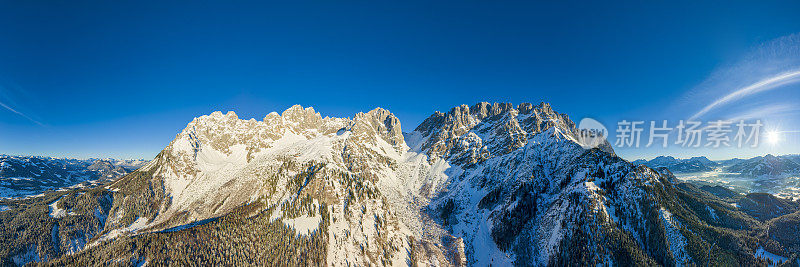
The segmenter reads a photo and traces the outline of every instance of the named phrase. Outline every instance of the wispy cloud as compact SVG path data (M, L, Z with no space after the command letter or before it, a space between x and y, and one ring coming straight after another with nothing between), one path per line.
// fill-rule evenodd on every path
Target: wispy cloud
M9 111L10 111L31 121L32 122L36 123L38 125L44 127L45 125L38 121L21 112L20 112L15 109L4 103L0 102L0 106L1 106Z
M733 101L738 100L757 93L763 92L800 81L800 70L796 70L780 74L760 81L739 89L720 98L719 98L706 106L692 116L691 121L707 113L713 109Z
M763 95L763 93L786 88L791 88L800 82L800 33L797 33L766 42L755 48L740 60L724 65L716 70L704 81L687 93L682 100L675 106L675 110L683 112L696 110L694 113L685 114L693 120L711 115L718 115L738 111L745 105L753 104L744 100L750 100L757 95L759 99L766 97L773 100L763 103L760 107L756 107L753 111L761 110L766 111L778 101L786 99L778 95Z
M20 86L13 82L8 80L3 79L0 76L0 107L1 107L38 125L46 128L46 125L37 120L30 116L20 111L16 107L22 106L16 101L21 95L24 99L31 98L27 91L23 90Z
M748 120L760 119L770 117L791 115L800 112L800 106L793 104L776 104L773 105L751 109L747 111L733 115L727 119L731 121Z

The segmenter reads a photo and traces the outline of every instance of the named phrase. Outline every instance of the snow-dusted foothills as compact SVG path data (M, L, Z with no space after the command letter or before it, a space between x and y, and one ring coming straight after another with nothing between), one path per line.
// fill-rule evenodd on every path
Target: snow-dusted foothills
M55 265L161 265L166 264L302 266L416 266L667 265L762 265L796 261L800 242L789 226L800 221L797 202L759 195L743 195L723 188L701 187L679 181L665 168L653 169L621 160L607 143L587 150L576 136L575 124L565 115L554 111L548 104L480 103L455 107L445 113L436 112L411 132L403 132L400 122L391 112L380 108L348 118L323 117L309 107L294 106L280 114L272 112L262 120L240 120L233 111L194 118L158 156L143 167L103 187L50 193L38 198L0 202L9 211L1 211L2 241L12 245L0 249L3 264L21 264L32 261ZM22 221L37 226L28 229L19 226ZM741 209L732 203L750 203Z
M148 161L144 160L91 159L79 159L25 156L0 155L0 198L15 198L26 197L40 194L48 190L55 190L67 187L83 187L95 185L102 182L114 180L123 176L144 165Z

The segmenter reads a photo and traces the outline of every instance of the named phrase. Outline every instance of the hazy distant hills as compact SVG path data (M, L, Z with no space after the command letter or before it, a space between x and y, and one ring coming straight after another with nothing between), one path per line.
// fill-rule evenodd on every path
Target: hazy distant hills
M726 171L740 173L746 175L756 176L790 174L800 174L800 163L797 162L797 156L784 156L778 157L771 155L767 155L762 157L757 157L737 163L726 168Z
M38 194L48 190L76 185L90 181L101 182L107 180L112 180L124 176L147 162L143 160L88 159L84 160L80 159L58 158L27 156L18 156L0 155L0 197L19 197Z
M724 171L750 176L778 175L787 174L796 174L800 173L800 155L789 155L779 156L767 155L748 159L740 159L736 158L727 160L716 161L712 161L705 157L693 157L689 159L679 159L669 156L660 156L648 161L644 160L638 160L631 162L635 164L642 164L652 168L666 167L671 171L676 173L703 172L715 170L716 168L723 167Z
M693 157L689 159L679 159L669 156L659 156L650 161L640 160L633 161L634 164L642 164L652 168L657 168L664 167L673 172L695 172L710 171L719 166L720 166L720 163L714 162L703 156L697 157Z

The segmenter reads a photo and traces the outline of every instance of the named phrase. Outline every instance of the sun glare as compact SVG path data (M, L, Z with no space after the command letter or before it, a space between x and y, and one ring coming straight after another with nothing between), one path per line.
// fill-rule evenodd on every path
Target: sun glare
M767 132L765 136L767 143L774 145L778 143L780 141L780 137L778 132L776 131L769 131L771 132Z

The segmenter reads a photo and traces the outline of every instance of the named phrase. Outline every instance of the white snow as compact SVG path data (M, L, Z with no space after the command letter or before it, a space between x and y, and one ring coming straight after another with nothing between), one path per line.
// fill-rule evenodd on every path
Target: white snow
M763 247L759 247L754 255L758 258L765 259L771 261L770 267L771 266L775 266L782 262L787 262L788 258L771 253L765 250L764 249Z
M706 209L709 213L709 214L714 221L718 221L719 218L718 217L714 209L707 205L706 204Z
M11 210L10 209L9 207L4 205L0 205L0 212L5 211Z
M309 236L317 230L322 220L321 214L317 211L314 216L309 216L305 213L300 216L293 218L283 218L283 213L280 207L280 205L276 205L275 208L270 216L270 221L281 219L284 224L289 228L294 229L296 234L299 235ZM320 206L317 200L315 198L312 205L314 210L318 210Z
M140 217L131 224L131 225L127 227L127 231L134 232L135 232L146 227L148 219L144 217Z
M321 215L318 214L312 217L307 216L309 215L304 214L304 215L294 218L289 219L285 217L282 221L290 228L294 229L298 235L310 235L317 230L322 219Z
M546 264L550 257L557 252L559 243L565 235L562 228L563 222L568 212L567 209L570 206L565 201L558 199L551 207L542 218L541 228L537 232L537 237L539 237L537 247L539 252L538 259L540 264Z
M270 220L279 220L300 236L308 236L319 230L322 217L319 208L330 214L327 263L336 266L345 265L368 266L371 262L355 255L364 251L382 258L377 241L386 240L400 252L384 256L393 259L394 264L406 264L410 240L439 242L450 235L464 243L469 266L512 266L516 258L513 251L501 252L491 235L492 229L501 220L490 215L499 208L512 209L520 202L500 203L494 210L478 209L478 203L496 185L518 185L531 179L542 179L548 188L537 205L546 208L531 218L530 231L522 238L531 238L536 264L543 265L558 252L560 241L568 236L572 222L587 213L572 206L565 196L575 193L594 202L604 202L599 186L606 180L588 181L586 171L575 177L554 177L583 152L568 129L556 127L537 133L515 131L507 136L494 128L516 125L515 112L483 122L470 116L459 129L452 129L453 147L458 153L444 151L429 158L423 147L436 133L424 135L418 131L403 135L407 143L394 143L403 139L387 139L383 119L356 126L360 119L320 119L322 127L314 118L297 112L314 110L292 107L290 117L271 112L263 121L234 121L217 113L192 122L171 145L173 156L180 159L161 164L148 164L146 168L160 168L155 171L164 178L170 204L150 225L156 225L180 211L189 211L188 220L197 220L221 214L211 203L222 208L241 205L262 197L265 204L273 209ZM297 164L324 163L323 173L331 170L359 176L359 186L379 189L380 199L354 199L348 202L321 206L314 200L315 213L288 218L281 211L281 203L294 203L301 192L284 190L292 177L303 171ZM616 216L615 211L625 214L640 210L634 198L641 197L632 184L618 194L631 198L608 204L608 210L601 203L599 207L641 242L634 229L641 229L640 217ZM671 250L680 264L691 262L684 250L685 240L679 230L680 224L665 209L661 213ZM457 220L446 230L425 209L438 207L449 200L458 202ZM340 198L349 192L338 178L322 175L324 192ZM110 239L124 233L134 233L147 227L147 218L140 218L128 227L113 230L98 240ZM389 216L394 217L386 233L379 225ZM453 159L457 157L481 162L472 166ZM275 184L266 189L260 188L264 181L272 178ZM435 256L423 255L430 264L439 264ZM576 181L563 188L557 186L560 181ZM652 180L628 177L648 185ZM561 120L547 119L547 123L562 124ZM535 115L526 113L520 120ZM202 120L212 120L206 126ZM526 135L526 140L515 140Z
M666 238L671 252L675 261L675 266L685 266L691 263L691 258L687 252L685 251L686 239L681 233L679 229L680 225L680 222L673 218L672 214L668 210L661 208L658 212L664 226Z
M71 255L76 253L80 251L86 244L86 239L83 237L80 237L72 239L69 242L69 246L67 250L67 254Z
M148 225L148 219L144 217L138 217L132 224L127 227L118 229L114 229L110 231L106 234L100 237L88 245L86 247L92 247L101 243L106 240L114 239L115 238L122 234L134 234L140 230L146 228Z
M585 181L585 186L586 186L588 190L595 191L599 190L600 189L594 182L588 181L586 183Z
M488 218L488 214L484 213L483 218L480 223L474 239L471 245L474 252L473 256L475 261L474 266L513 266L514 258L507 254L502 252L497 246L491 236L492 223Z
M236 167L240 167L247 163L247 154L246 145L242 144L238 144L230 147L230 153L227 154L216 150L209 146L203 146L197 154L197 167L201 172L208 173L217 171L227 167L235 168Z
M62 218L68 216L77 215L71 211L69 212L66 210L59 208L57 204L61 199L60 197L59 199L55 201L49 205L50 213L49 212L50 217L57 218Z
M191 143L191 141L186 138L180 138L175 141L172 145L173 150L177 152L195 153L194 152L194 147Z

